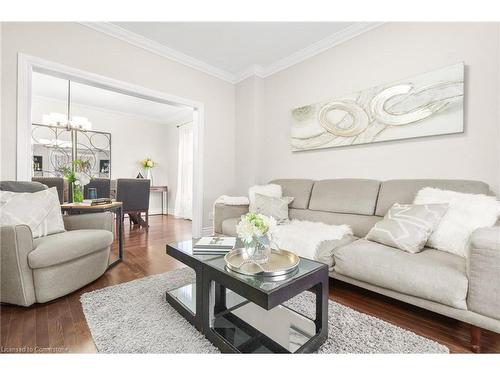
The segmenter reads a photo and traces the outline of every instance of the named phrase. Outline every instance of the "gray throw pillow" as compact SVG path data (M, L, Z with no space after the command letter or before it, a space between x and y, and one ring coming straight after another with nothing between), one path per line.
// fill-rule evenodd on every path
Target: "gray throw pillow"
M256 193L255 196L254 212L260 214L267 216L274 217L279 225L289 221L288 208L289 204L293 201L294 197L284 197L280 198L268 196Z
M403 250L412 253L416 253L422 250L426 243L432 232L437 226L448 209L449 204L425 204L421 205L403 204L395 203L390 209L382 220L375 225L367 234L366 239Z

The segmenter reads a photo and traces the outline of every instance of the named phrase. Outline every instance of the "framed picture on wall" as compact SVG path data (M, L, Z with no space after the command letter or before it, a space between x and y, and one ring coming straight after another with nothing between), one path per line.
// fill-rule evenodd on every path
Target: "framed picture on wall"
M43 169L43 157L39 155L34 155L33 158L33 168L34 172L41 172Z
M99 173L102 174L109 174L109 160L105 159L101 159L99 165Z
M299 107L292 110L291 141L292 151L298 151L349 146L353 145L447 134L460 133L464 132L464 63L459 63L391 83L381 85L332 99Z

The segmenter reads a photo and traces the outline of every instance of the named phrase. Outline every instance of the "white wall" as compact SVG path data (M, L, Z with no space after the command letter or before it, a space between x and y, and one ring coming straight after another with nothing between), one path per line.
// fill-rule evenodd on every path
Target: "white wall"
M203 222L204 227L211 225L208 216L216 197L224 193L231 193L234 182L234 121L235 117L234 98L234 85L106 35L75 23L3 23L2 27L2 91L1 104L2 108L1 131L1 179L16 179L16 126L17 54L21 52L90 72L204 103L205 107L204 215Z
M146 175L139 161L151 156L154 161L158 162L158 166L153 169L153 184L172 186L175 192L177 174L177 127L173 124L164 124L128 114L72 103L72 115L87 117L92 123L92 130L111 133L112 148L111 165L111 178L135 178L139 172ZM38 97L34 97L32 105L32 116L35 122L45 114L52 112L65 113L67 104L62 101ZM152 193L150 199L150 210L151 214L161 213L161 197L159 193ZM172 199L172 189L169 193L169 203ZM169 204L169 211L173 206Z
M236 165L235 178L235 193L245 195L248 187L254 185L258 176L258 154L259 150L258 143L259 133L258 135L263 91L263 79L255 77L250 77L241 82L236 85L235 101L236 111L235 146L235 161Z
M345 177L355 177L381 179L402 178L440 178L473 179L487 182L496 193L500 193L499 100L499 23L390 23L382 26L265 79L263 100L264 106L257 145L259 146L258 181L262 183L275 178L297 177L319 179ZM456 63L461 61L466 65L465 133L461 134L395 141L375 144L294 153L290 152L290 113L293 108L333 98Z
M399 178L454 178L475 179L487 182L496 193L500 192L500 117L499 106L500 32L498 23L389 23L357 37L298 64L264 79L251 78L236 86L77 24L61 23L2 23L2 74L1 179L15 178L16 92L16 69L17 53L22 52L91 72L205 103L206 116L205 149L204 226L210 225L209 215L214 199L221 194L243 193L251 184L281 177L325 178L358 177L382 179ZM290 151L290 113L293 108L335 97L439 68L464 60L466 67L465 133L296 153Z

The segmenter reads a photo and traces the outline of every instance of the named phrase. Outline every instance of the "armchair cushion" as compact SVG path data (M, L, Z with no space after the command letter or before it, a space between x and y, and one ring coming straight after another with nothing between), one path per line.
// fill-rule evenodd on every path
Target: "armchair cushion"
M0 190L4 191L19 192L23 192L30 193L39 191L44 190L48 188L45 184L39 182L33 181L32 182L28 181L0 181Z
M109 231L114 233L114 214L110 212L101 212L99 213L93 213L74 215L65 215L63 218L65 229L69 231L85 229L101 229Z
M112 244L113 240L113 235L110 231L104 230L87 229L85 230L75 230L56 234L39 238L34 240L34 249L28 256L28 261L31 268L35 269L48 267L70 261L93 253L106 248Z
M32 305L36 301L32 271L30 268L27 261L28 254L33 250L33 238L30 228L26 225L17 225L15 226L2 226L0 235L1 239L0 254L1 261L0 278L0 302L28 306Z

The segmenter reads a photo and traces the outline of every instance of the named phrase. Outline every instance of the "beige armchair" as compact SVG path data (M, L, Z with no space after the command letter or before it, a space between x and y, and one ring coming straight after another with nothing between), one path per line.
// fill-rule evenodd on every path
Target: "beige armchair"
M0 236L0 259L1 263L0 276L0 302L25 306L29 306L36 302L41 303L52 300L72 292L97 279L106 271L109 259L110 247L113 241L114 218L111 212L69 216L64 217L65 232L34 239L30 229L27 225L2 226ZM47 188L45 185L32 182L1 182L0 190L32 192Z

